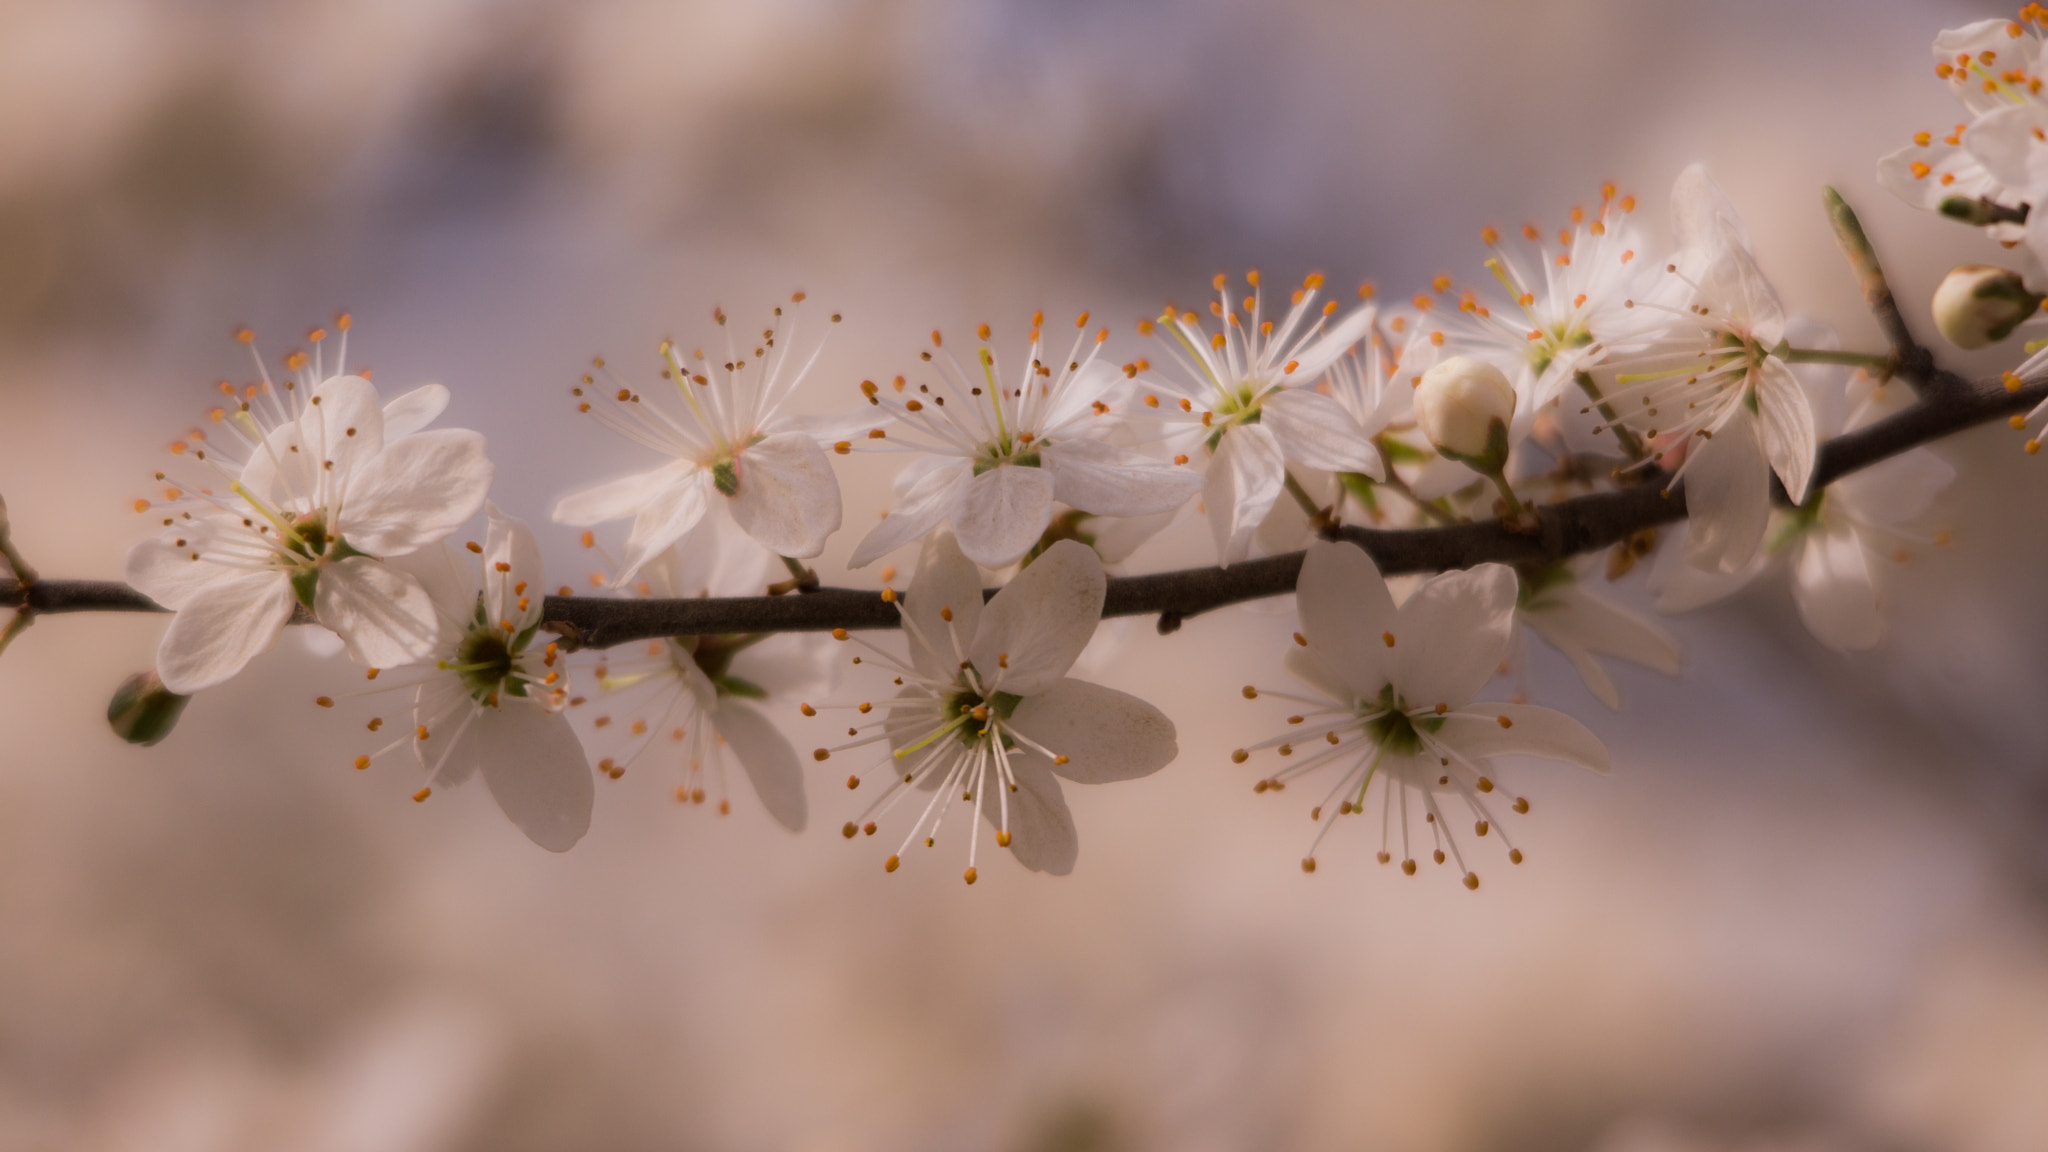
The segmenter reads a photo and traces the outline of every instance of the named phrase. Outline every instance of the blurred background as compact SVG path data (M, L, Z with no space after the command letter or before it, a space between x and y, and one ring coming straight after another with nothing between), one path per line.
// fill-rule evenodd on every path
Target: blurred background
M1376 867L1368 836L1332 837L1305 878L1306 797L1257 796L1226 754L1276 721L1234 686L1278 679L1274 608L1218 612L1163 640L1139 625L1095 655L1100 678L1159 703L1180 725L1181 760L1149 780L1068 792L1084 841L1077 873L1055 881L993 859L970 891L952 854L884 876L879 844L835 835L857 804L824 772L813 782L811 831L789 836L742 790L729 817L677 804L661 770L603 782L590 837L559 859L531 847L475 786L415 806L416 772L397 758L351 772L357 728L310 703L349 675L289 641L193 706L166 745L133 750L105 730L106 696L154 652L160 621L107 615L44 619L0 660L0 1149L772 1149L1308 1149L1791 1152L2039 1149L2048 1126L2048 617L2040 595L2048 469L1994 427L1941 445L1962 476L1934 517L1956 543L1887 572L1893 634L1878 652L1847 660L1809 639L1779 578L1672 626L1687 650L1681 679L1617 668L1625 710L1609 714L1547 649L1532 654L1532 694L1589 722L1613 750L1611 780L1530 763L1518 870L1473 843L1486 887ZM253 325L273 359L344 306L356 316L351 355L387 388L440 380L456 394L446 421L491 437L500 505L541 525L554 495L643 461L571 412L566 388L592 352L651 379L657 339L705 340L714 303L745 324L796 288L843 314L805 402L841 408L859 380L910 369L923 333L1093 310L1134 357L1133 321L1252 264L1285 281L1314 269L1405 297L1439 271L1478 280L1481 224L1558 223L1609 178L1637 193L1655 230L1676 171L1703 159L1740 207L1790 308L1878 346L1818 206L1832 182L1861 210L1913 318L1950 264L1998 255L1980 235L1899 205L1873 180L1878 156L1956 118L1926 48L1937 29L2007 12L1925 0L1326 3L1313 0L751 0L747 3L476 0L6 0L0 3L0 479L23 551L50 576L117 576L161 448L204 412L213 380L250 375L231 330ZM828 579L887 500L893 458L846 460L847 527L823 560ZM1209 545L1184 523L1139 559L1146 568L1200 562ZM541 528L551 565L573 580L590 564L567 531Z

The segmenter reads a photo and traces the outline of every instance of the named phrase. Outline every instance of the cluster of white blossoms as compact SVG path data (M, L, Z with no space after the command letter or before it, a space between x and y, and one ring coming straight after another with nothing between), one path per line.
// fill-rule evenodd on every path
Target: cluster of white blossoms
M1628 599L1685 612L1751 583L1785 557L1797 608L1819 641L1846 652L1881 643L1887 569L1948 538L1924 523L1954 471L1923 447L1836 480L1820 462L1825 440L1882 422L1911 403L1898 352L1844 352L1829 332L1788 314L1729 198L1695 165L1673 185L1668 243L1635 220L1636 201L1608 185L1558 227L1485 228L1473 287L1445 274L1404 303L1335 300L1312 274L1271 305L1260 273L1214 277L1204 313L1168 305L1119 360L1109 331L1081 313L1069 339L1049 337L1043 313L1012 343L980 324L964 353L935 330L908 372L863 381L844 412L820 416L811 381L823 346L798 339L801 293L746 337L715 310L717 351L661 342L659 380L644 391L596 361L571 389L574 404L643 454L623 475L564 495L552 514L607 563L589 581L599 596L667 600L808 595L843 508L832 457L860 451L904 455L890 506L851 548L850 570L917 551L906 588L883 563L877 637L821 631L668 635L576 656L586 637L551 613L535 536L485 500L494 473L478 433L428 427L449 400L437 385L386 400L314 331L282 380L263 369L173 446L160 501L138 503L162 528L130 554L129 581L175 613L158 655L163 689L185 695L229 679L295 621L328 630L363 672L365 697L398 692L403 717L371 716L359 770L403 750L425 776L416 799L479 774L506 815L542 848L567 850L589 829L599 780L654 778L681 803L729 812L736 778L792 833L809 823L806 774L846 772L848 840L888 833L887 870L944 836L965 842L967 883L976 882L984 835L1029 869L1062 875L1076 867L1080 836L1063 787L1147 777L1180 754L1173 720L1135 695L1070 676L1115 596L1104 566L1134 563L1149 540L1184 516L1207 526L1220 582L1243 570L1299 572L1287 664L1301 689L1242 688L1291 708L1280 734L1228 754L1280 758L1248 782L1268 794L1329 769L1311 807L1318 846L1340 817L1378 811L1380 861L1413 875L1422 852L1480 886L1457 824L1523 858L1499 820L1530 809L1509 780L1525 756L1607 771L1608 752L1584 724L1530 700L1532 636L1558 651L1608 709L1622 701L1606 659L1676 674L1679 646ZM1933 298L1937 326L1965 348L2002 341L2039 311L2048 245L2048 102L2040 94L2048 12L2031 5L2021 16L1942 33L1934 52L1969 121L1883 161L1880 178L1911 201L1982 226L2028 260L2018 271L1967 264ZM1544 538L1549 507L1597 492L1684 501L1685 522L1576 557L1547 544L1515 567L1491 562L1390 584L1369 552L1375 543L1495 520L1496 539ZM2047 348L2006 373L2012 387L2048 373ZM625 521L617 558L597 533ZM481 512L483 541L452 542Z

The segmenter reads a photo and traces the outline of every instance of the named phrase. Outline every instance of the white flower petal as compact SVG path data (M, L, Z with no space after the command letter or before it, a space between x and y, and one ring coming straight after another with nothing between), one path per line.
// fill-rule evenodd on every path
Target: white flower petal
M955 675L980 624L984 607L979 569L964 556L950 532L940 531L927 538L911 583L899 605L915 667L926 676L950 680Z
M357 468L375 457L385 445L382 409L374 386L361 377L333 377L319 385L295 420L274 429L252 456L239 479L244 489L271 506L306 511L330 505L339 497L351 499L358 484Z
M1676 641L1659 627L1593 594L1579 583L1546 594L1520 612L1524 622L1546 641L1570 658L1589 687L1609 708L1619 708L1619 698L1612 681L1593 658L1595 654L1612 656L1669 674L1678 673L1680 656Z
M693 461L677 459L654 470L636 473L579 490L561 498L550 515L554 522L570 526L585 527L636 516L661 493L678 486L694 482L699 466Z
M545 578L540 551L533 533L522 523L504 515L494 504L486 503L487 533L482 554L484 603L490 623L511 622L515 634L540 621L545 593Z
M1105 359L1097 358L1082 366L1058 393L1054 404L1038 422L1040 426L1049 429L1062 428L1070 422L1087 416L1095 403L1122 385L1125 379L1117 366Z
M594 800L593 774L567 714L550 712L527 700L505 700L500 708L485 707L462 738L500 808L534 843L551 852L566 852L588 831Z
M827 455L808 434L786 431L768 437L740 452L737 467L738 488L728 504L733 519L753 538L779 555L800 559L814 557L822 552L827 538L842 525L841 493Z
M1446 746L1472 763L1497 756L1518 754L1536 756L1577 765L1604 775L1610 771L1609 754L1599 739L1580 722L1560 712L1538 706L1487 702L1444 717L1442 726L1433 733L1425 733L1426 739ZM1503 717L1510 723L1502 726Z
M1052 764L1053 773L1083 784L1099 784L1142 777L1163 768L1178 755L1174 725L1159 709L1133 695L1071 678L1059 681L1019 702L1008 723L1019 733L1069 762Z
M449 389L441 385L429 383L395 398L383 407L384 426L383 435L386 443L423 430L445 410L450 399Z
M1229 430L1222 438L1208 466L1203 499L1221 565L1227 565L1246 558L1254 533L1285 487L1285 458L1271 433L1259 425L1240 425Z
M1794 504L1803 503L1806 498L1817 449L1817 437L1812 409L1805 392L1789 368L1776 357L1769 357L1759 371L1756 391L1765 453Z
M731 698L722 699L714 715L714 727L743 767L758 797L774 819L792 832L802 832L808 816L801 764L794 748L780 730L761 713Z
M1014 793L1000 787L984 787L978 800L983 815L993 827L1004 828L1005 816L1012 841L1009 849L1028 870L1067 876L1072 870L1078 855L1078 835L1058 782L1046 757L1026 751L1010 754L1009 765L1018 788Z
M1295 355L1294 370L1284 377L1290 385L1312 385L1354 345L1367 336L1377 312L1371 305L1361 305L1330 326Z
M465 429L439 429L417 433L390 444L383 451L361 463L345 494L340 519L341 532L352 546L378 557L403 555L447 536L480 509L496 469L486 457L484 436Z
M128 553L124 575L126 582L166 608L177 610L198 593L211 586L238 577L239 571L193 557L198 544L212 536L208 526L203 523L192 528L194 535L183 537L187 544L180 548L173 539L151 538L137 542Z
M1296 387L1267 396L1261 403L1261 425L1271 432L1288 462L1322 471L1363 473L1377 480L1385 479L1382 458L1363 428L1337 400L1308 388Z
M1047 689L1064 677L1087 644L1099 623L1106 591L1106 576L1094 551L1074 540L1058 541L1027 566L987 603L966 655L974 665L983 686L1025 697Z
M990 568L1001 568L1022 558L1039 540L1052 515L1055 479L1043 468L1003 464L972 478L966 485L951 520L963 552L977 563Z
M1837 480L1830 486L1826 499L1839 502L1852 518L1868 524L1891 525L1910 521L1926 513L1940 494L1955 480L1955 469L1929 449L1919 448L1897 455Z
M676 477L674 482L656 491L636 514L624 549L623 568L615 580L615 585L623 585L634 577L640 568L674 544L699 523L710 506L711 495L715 491L710 473L702 469L693 469Z
M1142 546L1172 523L1182 510L1175 509L1149 516L1097 518L1085 522L1082 530L1093 537L1093 545L1105 565L1115 565L1127 560Z
M859 542L848 559L849 568L860 568L905 545L924 537L953 514L966 485L972 480L972 463L964 459L955 459L925 471L906 491L884 519Z
M1746 586L1764 571L1768 563L1768 554L1759 549L1744 568L1732 573L1696 567L1686 559L1691 553L1688 528L1681 524L1665 530L1671 534L1658 553L1646 582L1658 611L1667 614L1688 612L1726 597Z
M1884 623L1867 554L1852 530L1808 532L1802 540L1793 569L1793 595L1802 618L1817 639L1838 652L1868 651L1883 638Z
M392 668L427 660L433 653L440 628L433 602L418 579L369 557L352 557L322 567L315 589L315 614L319 623L341 637L351 659L370 668Z
M1321 664L1342 683L1344 699L1376 700L1391 677L1395 657L1385 641L1400 621L1387 584L1369 555L1355 543L1317 540L1309 544L1297 582L1297 602L1304 639Z
M1424 582L1400 607L1392 629L1393 682L1402 699L1412 708L1446 704L1455 709L1468 701L1496 674L1511 636L1519 583L1511 567L1489 562L1468 570L1441 573Z
M1688 511L1687 559L1693 566L1733 573L1745 569L1758 553L1770 519L1769 465L1758 437L1757 421L1746 407L1738 409L1709 440L1693 439L1684 469L1684 487Z
M1304 684L1313 688L1331 701L1349 706L1356 702L1361 694L1316 651L1291 646L1282 660L1288 671ZM1378 693L1377 687L1372 694L1375 699Z
M158 673L167 689L186 696L228 680L273 643L293 612L296 601L288 576L281 570L274 573L258 572L218 581L193 592L177 611L158 649Z
M1172 465L1102 441L1090 440L1064 440L1040 450L1045 470L1055 479L1054 498L1076 509L1098 516L1132 517L1170 514L1191 499L1203 486L1203 476L1189 467Z

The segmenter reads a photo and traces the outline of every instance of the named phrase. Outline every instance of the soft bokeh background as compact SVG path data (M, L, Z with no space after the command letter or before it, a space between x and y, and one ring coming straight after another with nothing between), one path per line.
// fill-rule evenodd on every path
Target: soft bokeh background
M2039 597L2048 473L1998 427L1942 445L1963 476L1937 517L1956 543L1894 572L1892 640L1852 661L1809 640L1778 580L1674 626L1688 650L1681 680L1620 670L1626 710L1610 715L1547 653L1531 666L1535 696L1592 722L1615 754L1612 780L1530 764L1520 870L1477 846L1485 888L1374 867L1367 835L1333 838L1313 879L1296 868L1311 831L1301 796L1255 797L1225 753L1275 720L1233 688L1275 674L1281 617L1244 609L1199 619L1165 640L1134 629L1101 675L1162 705L1180 725L1182 760L1145 782L1069 791L1085 844L1076 875L1056 882L992 859L971 891L948 850L885 877L877 844L835 835L855 802L820 772L808 835L786 835L744 794L728 818L676 805L659 771L602 783L592 835L562 859L531 848L473 787L413 805L414 774L397 760L350 772L358 729L309 703L348 674L288 643L192 707L176 736L154 751L119 745L100 718L108 691L150 658L161 623L137 616L46 619L0 660L0 1149L101 1149L1314 1149L1778 1152L2038 1149L2048 1125L2048 609ZM1876 342L1817 207L1823 181L1858 204L1915 316L1948 264L1996 255L1978 235L1897 205L1873 183L1876 156L1954 118L1925 48L1937 29L1998 11L1903 0L1366 4L1139 0L750 0L746 3L11 0L0 4L0 478L23 549L51 575L116 575L160 448L204 410L211 380L248 375L229 331L253 324L275 355L342 305L356 313L355 351L386 386L438 379L456 390L448 420L490 435L503 506L539 522L554 494L623 467L620 445L571 416L564 389L592 351L644 373L657 337L701 338L715 302L745 324L794 287L847 316L818 368L815 406L849 402L857 380L909 368L922 332L1092 309L1118 330L1228 267L1409 290L1440 270L1476 278L1481 223L1557 220L1608 178L1638 192L1654 225L1678 168L1704 159L1747 215L1765 265L1795 309ZM886 500L887 459L845 466L849 529L825 556L828 576ZM1177 532L1145 564L1196 562L1207 545ZM589 564L566 531L542 535L571 578Z

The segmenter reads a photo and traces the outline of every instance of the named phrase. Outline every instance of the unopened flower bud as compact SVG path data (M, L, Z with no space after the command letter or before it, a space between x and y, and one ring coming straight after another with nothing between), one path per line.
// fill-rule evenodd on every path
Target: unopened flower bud
M125 741L142 746L153 746L167 737L174 728L189 698L167 690L153 670L132 675L118 688L109 704L107 718L112 730Z
M1933 295L1932 310L1936 325L1943 335L1960 349L1977 349L2005 339L2021 321L2033 315L2041 306L2043 297L2027 290L2019 273L1994 266L1970 264L1956 267L1944 279Z
M1484 360L1468 356L1451 356L1426 371L1415 390L1414 409L1418 425L1440 453L1491 475L1504 467L1508 451L1508 427L1516 408L1516 392L1501 370Z

